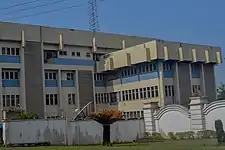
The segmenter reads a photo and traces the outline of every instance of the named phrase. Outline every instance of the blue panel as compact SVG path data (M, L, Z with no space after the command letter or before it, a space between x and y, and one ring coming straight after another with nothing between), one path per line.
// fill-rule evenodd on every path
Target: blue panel
M173 72L171 71L163 71L164 78L173 78Z
M10 56L4 55L0 55L0 62L3 63L20 63L20 56Z
M147 80L151 79L158 78L158 72L150 72L152 73L141 74L140 76L140 80Z
M56 80L45 80L45 87L58 87L58 81Z
M20 87L20 80L2 80L3 87Z
M63 65L73 65L88 66L92 66L94 65L94 61L92 60L78 59L73 59L59 58L55 58L53 61L54 64Z
M193 72L192 70L192 78L200 78L200 71L195 71Z
M138 76L136 75L137 76L125 77L127 78L122 78L122 84L130 83L134 82L138 82L139 80L138 81Z
M61 82L61 86L64 87L75 87L75 81L73 80L62 80Z
M114 79L113 84L116 85L121 84L121 78L119 78L115 80Z
M0 128L3 128L3 125L4 124L0 123Z
M104 81L102 80L97 80L99 81L95 81L95 86L98 87L104 87L105 85Z

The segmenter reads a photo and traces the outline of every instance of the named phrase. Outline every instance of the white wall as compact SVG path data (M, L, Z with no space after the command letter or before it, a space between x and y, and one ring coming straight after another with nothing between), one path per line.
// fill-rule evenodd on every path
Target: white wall
M167 134L170 132L179 132L190 131L190 120L188 112L188 110L181 106L177 105L170 105L161 109L157 112L155 116L156 122L156 132L163 133L163 134Z
M65 120L31 120L29 121L12 121L3 123L4 142L8 144L32 143L50 142L53 145L62 145L69 144L67 145L88 144L100 144L102 141L103 130L102 125L92 120L88 121L82 121L68 122ZM111 125L111 141L131 141L136 140L136 138L144 135L144 124L143 120L131 120L127 121L119 121Z

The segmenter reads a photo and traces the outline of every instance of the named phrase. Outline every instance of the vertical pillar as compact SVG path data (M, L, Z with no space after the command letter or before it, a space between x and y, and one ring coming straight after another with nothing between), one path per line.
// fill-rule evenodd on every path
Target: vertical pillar
M3 109L4 111L3 102L3 93L2 80L2 68L0 68L0 117L1 119L5 117L4 116Z
M66 99L63 103L62 89L61 86L61 78L62 80L61 75L61 71L59 68L57 75L58 73L57 78L57 83L58 81L57 85L58 83L58 91L59 97L58 95L59 101L60 110L65 110L63 108L65 107L63 105L67 103ZM61 111L60 113L62 113Z
M156 132L156 126L154 113L159 109L158 102L151 102L147 103L144 103L144 118L145 128L145 132L147 132L151 133Z
M165 102L164 101L164 82L163 67L163 62L159 62L158 65L159 79L159 89L160 103L160 107L163 107Z
M95 92L96 90L95 90L95 72L94 72L94 67L92 72L92 77L93 78L92 81L94 82L92 84L93 84L93 100L92 103L94 105L94 112L96 112L97 111L97 108L96 108L96 97L95 97L96 92ZM78 83L78 80L77 80L77 83ZM78 78L77 78L78 79Z
M76 102L78 110L80 110L80 101L79 88L79 77L78 70L76 70L75 74L76 72L76 79L75 77L76 81Z
M25 43L24 31L21 31L21 41L20 56L20 102L22 106L21 107L23 108L20 108L25 110L22 110L26 112L26 94L25 79L25 60L24 56L25 58L24 54L25 55L24 51Z
M175 92L176 104L181 104L180 97L180 88L179 77L178 62L175 62L174 71L174 78Z
M189 65L189 69L190 83L191 94L192 93L191 95L193 95L192 84L193 86L192 79L192 70L191 63L187 64Z
M205 116L203 112L203 109L208 102L207 97L190 97L191 102L190 102L189 106L190 105L191 122L191 130L195 132L200 131L204 131L206 129Z
M201 64L201 72L200 81L201 85L199 86L201 86L200 90L201 88L201 94L204 96L208 96L206 94L205 81L205 75L204 68L204 64Z

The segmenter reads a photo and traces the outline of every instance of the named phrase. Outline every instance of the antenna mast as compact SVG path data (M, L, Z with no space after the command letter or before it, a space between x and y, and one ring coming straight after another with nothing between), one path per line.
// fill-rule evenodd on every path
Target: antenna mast
M89 13L88 11L89 19L89 28L92 32L92 41L93 39L92 44L92 52L95 52L96 50L96 44L95 42L96 32L100 30L99 25L99 21L97 7L97 0L88 0L88 9Z

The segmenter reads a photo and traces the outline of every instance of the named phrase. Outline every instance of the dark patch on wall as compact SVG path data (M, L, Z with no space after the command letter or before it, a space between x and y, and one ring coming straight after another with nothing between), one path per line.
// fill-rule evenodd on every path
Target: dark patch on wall
M93 82L92 71L80 70L78 70L78 76L79 92L80 108L82 109L83 107L91 101L93 102L94 98L93 91Z
M214 68L213 64L204 64L204 69L205 81L205 85L206 95L208 98L209 102L211 102L215 100L216 100L216 91L215 76Z
M26 94L26 104L27 112L30 112L38 114L40 118L43 118L44 116L44 110L43 93L44 95L43 88L43 78L42 71L43 73L42 66L42 59L41 48L42 50L41 43L39 42L27 42L24 50L25 52L24 56L25 62L25 76L26 82L25 80Z
M183 63L178 63L178 70L179 78L180 94L180 99L181 105L186 106L184 107L188 107L188 105L190 101L189 99L192 94L191 89L190 73L189 72L189 64L187 63L185 63L181 62Z

